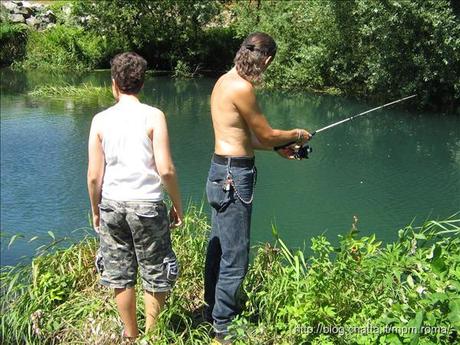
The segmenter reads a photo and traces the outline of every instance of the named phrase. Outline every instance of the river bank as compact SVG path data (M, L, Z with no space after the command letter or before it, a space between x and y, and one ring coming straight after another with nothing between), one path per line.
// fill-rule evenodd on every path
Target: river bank
M335 249L322 235L309 239L313 254L306 258L301 251L293 252L287 248L274 229L275 245L259 244L253 248L254 258L244 284L244 312L233 324L237 344L359 344L377 343L451 344L458 340L460 323L460 219L449 219L444 221L427 221L421 227L407 226L399 231L399 240L383 245L373 236L359 237L355 223L350 231L344 231ZM93 261L97 243L94 238L88 237L73 246L35 258L31 265L1 268L1 339L3 344L27 343L32 344L117 344L121 326L110 291L98 285ZM203 304L202 290L204 253L209 226L208 221L200 209L191 207L187 214L184 227L173 232L173 244L182 267L181 276L153 333L142 338L153 344L209 344L210 325L196 322L195 315ZM138 299L138 318L142 320L142 301Z
M396 1L388 4L364 0L348 1L326 0L320 2L288 0L284 1L269 1L195 0L191 3L187 1L131 2L105 1L96 2L59 0L26 7L21 1L3 2L0 11L2 26L0 33L0 66L11 66L16 69L36 69L70 71L86 71L109 67L110 58L123 51L134 50L146 58L152 70L169 70L177 78L197 76L207 70L216 71L228 70L244 37L252 31L262 31L272 34L278 45L276 58L266 73L265 87L275 89L315 91L352 96L383 102L416 93L420 96L416 105L419 109L438 110L459 115L460 108L460 39L459 6L449 0L430 0ZM52 15L52 23L36 22L43 14L32 14L36 5Z

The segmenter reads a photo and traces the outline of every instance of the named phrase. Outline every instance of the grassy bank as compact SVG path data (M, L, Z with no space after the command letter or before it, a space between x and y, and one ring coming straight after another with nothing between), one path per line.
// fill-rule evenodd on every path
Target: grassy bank
M399 239L393 243L386 244L376 241L375 236L359 237L355 227L340 238L339 245L335 248L322 236L311 239L312 257L304 257L301 251L290 251L279 237L274 245L259 245L254 248L255 257L244 285L244 311L232 327L239 344L448 344L457 342L460 322L460 219L449 219L441 222L431 221L418 228L411 226L399 230ZM117 344L121 326L110 290L98 286L93 263L97 242L92 238L87 238L69 248L35 258L31 265L1 269L1 339L3 344ZM173 233L174 246L182 268L181 276L154 333L143 337L153 344L209 344L210 325L194 322L193 312L203 305L202 283L204 255L209 225L207 219L199 209L190 208L183 227ZM138 318L143 321L142 301L138 300Z
M106 87L93 86L92 84L84 84L76 86L68 84L66 85L55 86L49 85L44 85L36 88L32 91L28 93L30 96L37 97L70 97L74 98L83 97L85 98L90 97L96 97L113 98L113 96L110 88Z

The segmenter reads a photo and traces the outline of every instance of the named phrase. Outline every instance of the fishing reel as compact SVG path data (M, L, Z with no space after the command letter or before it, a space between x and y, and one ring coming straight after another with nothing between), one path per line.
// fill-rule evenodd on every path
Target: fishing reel
M306 144L298 148L294 155L295 159L299 160L303 159L307 159L309 158L309 154L313 152L312 147Z
M308 144L304 144L304 145L296 147L295 148L293 157L297 160L305 159L309 159L309 154L312 153L312 148ZM275 147L274 150L277 151L277 150L285 148L294 144L294 142L292 142L285 145Z

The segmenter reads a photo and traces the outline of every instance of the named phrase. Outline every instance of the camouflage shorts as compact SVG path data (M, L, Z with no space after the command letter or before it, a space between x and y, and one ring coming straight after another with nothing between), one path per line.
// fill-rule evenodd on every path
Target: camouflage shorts
M144 289L153 292L163 292L171 290L178 275L178 266L175 254L172 249L167 210L166 206L163 202L139 201L122 202L104 199L99 206L100 210L100 254L102 258L100 263L103 268L100 281L102 285L114 288L122 288L133 287L136 283L138 265Z

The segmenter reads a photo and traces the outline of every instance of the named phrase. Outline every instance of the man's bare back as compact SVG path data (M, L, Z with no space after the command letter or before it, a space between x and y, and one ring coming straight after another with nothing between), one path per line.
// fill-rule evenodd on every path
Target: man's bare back
M285 131L272 128L258 106L255 93L254 87L251 83L240 76L234 67L231 70L219 78L214 87L211 97L211 111L215 137L215 153L223 156L236 157L254 157L254 149L262 149L269 150L278 145L282 145L296 140L301 143L306 141L310 138L310 134L303 129L296 129Z
M252 91L253 86L247 81L239 76L234 68L220 77L215 85L211 97L211 108L212 118L215 135L215 153L224 156L244 156L251 157L255 155L251 141L251 132L236 105L235 98L238 97L238 90L245 88Z

